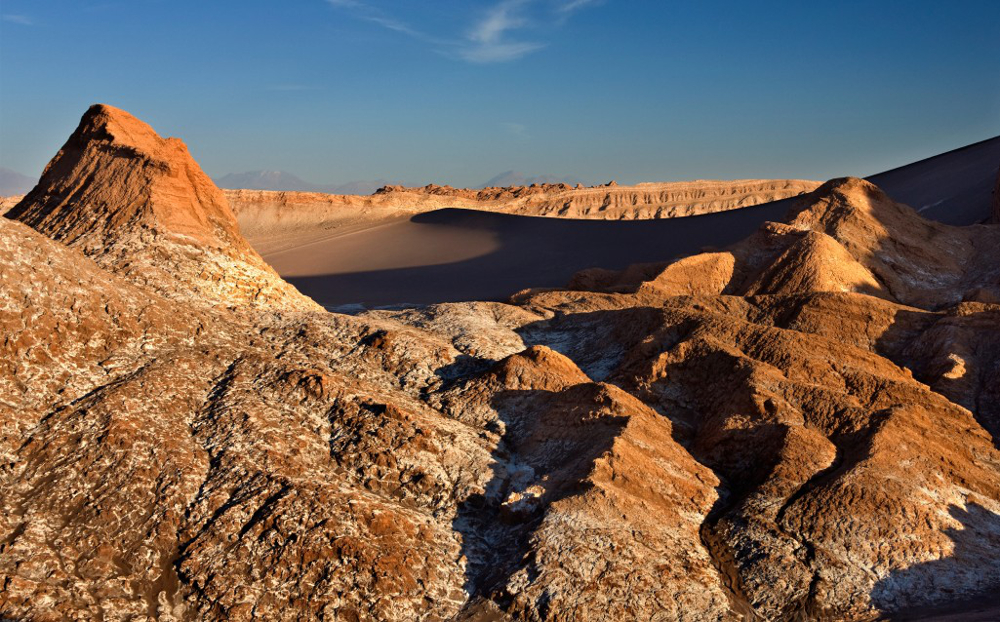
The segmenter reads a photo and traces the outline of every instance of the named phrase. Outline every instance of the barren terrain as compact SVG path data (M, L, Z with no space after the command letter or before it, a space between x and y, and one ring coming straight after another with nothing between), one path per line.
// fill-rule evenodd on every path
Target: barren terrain
M271 272L241 236L226 201L182 147L121 110L95 105L34 188L0 223L0 582L0 617L39 620L863 620L983 614L983 600L1000 588L1000 226L952 226L928 220L866 180L830 180L734 245L617 270L584 270L563 287L523 291L503 302L450 303L345 315L323 311Z
M553 195L604 197L620 192L619 198L635 199L635 188L607 187L577 189L520 188L525 195L515 200L507 189L471 191L437 187L404 190L394 189L368 197L234 191L227 193L252 244L277 271L311 297L329 307L478 300L502 300L521 288L562 286L577 271L597 267L621 269L632 263L657 261L727 246L753 233L764 221L781 219L794 202L794 197L717 212L709 206L736 187L731 182L690 182L708 184L711 191L694 191L676 183L674 198L687 197L691 211L708 211L695 215L637 220L557 218L541 218L503 212L491 198L500 195L504 201L545 201ZM885 186L925 217L950 224L972 224L989 219L1000 151L999 137L872 176L871 181ZM810 182L746 182L766 186ZM265 194L275 200L260 201Z
M472 190L432 185L416 188L387 186L368 196L250 190L225 190L243 230L253 245L265 254L330 238L363 227L446 208L461 208L503 214L601 220L627 220L669 218L737 209L802 194L818 187L818 182L798 180L737 180L733 181L702 181L640 184L636 186L619 186L613 182L604 186L588 187L551 184Z

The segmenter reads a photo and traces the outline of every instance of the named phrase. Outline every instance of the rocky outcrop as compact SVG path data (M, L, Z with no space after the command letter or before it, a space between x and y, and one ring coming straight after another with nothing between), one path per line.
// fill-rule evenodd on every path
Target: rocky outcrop
M24 198L24 195L14 195L12 196L6 196L0 197L0 216L2 216Z
M854 178L832 180L804 198L790 211L786 223L765 223L756 234L724 251L693 256L670 263L634 266L622 272L590 271L576 276L575 288L622 293L641 293L647 301L689 294L727 295L794 294L817 292L857 292L927 309L946 308L963 301L990 302L1000 298L1000 267L987 249L1000 242L1000 232L991 227L953 227L920 218L910 207L893 201L872 183Z
M187 281L150 288L101 253L85 256L86 243L60 244L19 223L0 219L0 542L0 616L14 619L201 620L857 620L994 593L1000 586L1000 342L1000 304L989 297L998 281L997 228L931 225L866 182L846 178L823 185L779 222L732 248L622 272L588 271L567 290L524 292L508 303L458 303L359 314L275 313L263 305L232 308L193 303ZM41 223L88 241L107 235L57 220Z
M25 223L47 236L77 248L101 264L163 294L233 305L250 304L274 308L314 309L318 307L280 279L244 239L223 194L199 168L180 139L159 137L148 125L124 111L105 105L95 105L85 113L76 131L47 166L37 186L5 215Z

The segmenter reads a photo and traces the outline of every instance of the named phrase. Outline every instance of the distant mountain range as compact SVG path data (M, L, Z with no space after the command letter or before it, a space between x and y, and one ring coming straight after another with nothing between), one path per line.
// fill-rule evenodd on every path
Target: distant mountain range
M35 186L38 180L6 168L0 168L0 196L6 196L26 194Z
M480 188L491 187L528 186L535 183L540 184L547 184L564 183L575 186L577 184L590 185L577 177L571 176L536 175L530 176L514 171L507 171L497 175L478 187Z
M383 179L354 181L341 184L316 184L303 180L294 174L283 171L251 171L242 173L233 173L214 179L219 187L227 189L244 189L282 191L317 192L336 194L355 194L364 195L371 194L380 187L397 182Z
M360 180L339 184L317 184L306 181L291 173L284 171L275 171L260 170L240 173L232 173L213 179L220 188L284 191L315 192L352 195L368 195L385 185L419 186L388 179ZM528 186L532 184L561 183L590 185L575 176L528 175L514 171L505 171L474 188L493 187ZM6 168L0 168L0 196L6 196L26 194L37 183L37 179Z
M418 185L383 179L354 181L341 184L316 184L306 181L291 173L283 171L266 171L262 170L239 173L233 173L214 179L219 187L227 189L243 189L281 191L317 192L336 194L346 194L369 195L382 186L393 185L414 186ZM579 183L587 184L578 178L572 176L528 175L513 171L507 171L497 175L474 188L518 186L528 186L534 183L565 183L573 186Z

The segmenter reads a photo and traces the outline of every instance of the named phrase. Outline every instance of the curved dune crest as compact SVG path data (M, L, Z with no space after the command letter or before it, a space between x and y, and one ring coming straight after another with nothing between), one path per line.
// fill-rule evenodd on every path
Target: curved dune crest
M474 190L432 185L415 188L387 186L368 196L249 190L224 190L244 231L258 249L272 250L276 245L307 243L311 236L322 235L325 230L354 226L446 208L460 208L515 215L597 220L635 220L673 218L738 209L804 194L819 186L819 182L800 180L749 180L715 181L698 180L688 182L646 183L630 186L571 187L565 184L547 184Z

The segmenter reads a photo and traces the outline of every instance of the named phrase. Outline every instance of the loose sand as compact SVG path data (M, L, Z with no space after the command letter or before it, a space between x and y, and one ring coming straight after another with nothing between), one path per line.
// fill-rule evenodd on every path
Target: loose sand
M564 286L576 271L593 267L620 269L634 263L661 261L698 252L707 247L723 247L752 234L763 221L782 219L796 199L783 200L721 213L660 220L602 221L529 217L460 209L444 209L371 225L361 222L342 230L306 230L278 241L251 234L250 239L268 262L304 293L330 308L355 303L368 305L502 299L523 288ZM991 193L1000 161L1000 137L870 177L891 195L918 209L924 217L951 223L969 224L989 218Z

